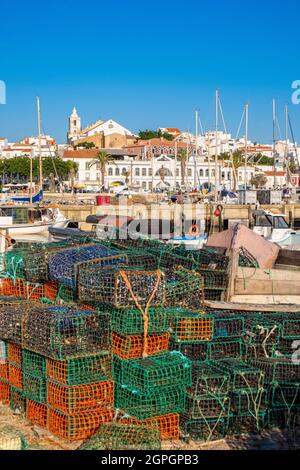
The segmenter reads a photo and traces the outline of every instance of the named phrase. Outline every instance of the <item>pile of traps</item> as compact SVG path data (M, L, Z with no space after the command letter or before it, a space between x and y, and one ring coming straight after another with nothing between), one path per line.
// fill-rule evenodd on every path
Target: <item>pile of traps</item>
M300 313L233 310L205 307L204 298L222 300L228 283L228 257L212 249L189 251L149 240L129 240L101 241L78 240L15 248L7 254L0 285L0 402L66 441L84 440L81 449L160 449L163 441L184 438L205 441L253 431L259 432L266 427L292 428L298 424L300 413L300 372L297 345L300 340Z

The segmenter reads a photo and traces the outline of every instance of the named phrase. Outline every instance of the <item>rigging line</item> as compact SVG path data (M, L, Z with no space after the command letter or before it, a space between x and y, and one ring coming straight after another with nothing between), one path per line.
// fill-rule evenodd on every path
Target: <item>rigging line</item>
M56 177L58 180L60 179L58 174L56 166L54 160L54 158L55 157L56 157L59 155L55 152L54 151L54 157L53 156L52 157L52 152L49 144L46 138L46 144L48 148L54 169ZM42 130L45 137L46 135L45 130L43 126L42 125Z
M245 114L245 108L243 108L243 111L241 119L239 125L236 136L235 140L237 140L240 132L243 121Z
M290 118L290 116L288 116L288 120L289 126L291 133L293 144L295 152L298 168L299 171L300 167L299 163L297 147L295 141L293 130Z
M282 137L281 129L279 123L278 117L276 115L276 121L277 127L279 134L280 140L283 140Z
M227 134L227 130L225 121L224 117L223 110L220 98L219 99L219 106L221 114L223 125L225 133Z

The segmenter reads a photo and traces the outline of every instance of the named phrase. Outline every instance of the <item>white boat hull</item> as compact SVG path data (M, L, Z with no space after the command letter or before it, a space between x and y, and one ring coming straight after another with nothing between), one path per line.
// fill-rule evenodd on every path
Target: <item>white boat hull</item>
M40 233L47 232L49 227L53 225L52 223L45 223L37 224L39 223L35 224L16 224L12 226L1 226L0 224L0 230L6 230L9 235L11 236L15 236L21 234L36 234Z

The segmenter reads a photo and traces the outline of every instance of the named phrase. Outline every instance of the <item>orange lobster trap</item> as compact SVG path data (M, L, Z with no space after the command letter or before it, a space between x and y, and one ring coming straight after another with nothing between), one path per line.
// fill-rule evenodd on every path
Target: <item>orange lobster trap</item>
M170 335L167 333L160 335L149 335L146 340L147 344L145 346L145 340L143 335L133 335L123 336L113 332L112 334L113 352L120 357L125 359L136 358L142 357L144 352L148 355L153 355L168 350L169 340Z
M132 424L156 428L154 427L158 427L160 434L160 438L163 440L174 440L179 439L179 414L167 414L143 420L139 420L133 417L121 419L120 422L125 423L127 422Z
M46 428L47 422L47 407L46 405L42 403L38 403L30 399L27 399L26 406L26 416L27 420L41 427Z
M114 401L114 382L110 380L83 385L69 386L62 385L49 381L47 387L47 401L49 406L55 409L71 415L85 411L96 410L107 405L113 405Z
M0 361L0 380L3 381L9 381L9 366L7 362L5 363L1 363Z
M61 412L48 407L47 418L47 429L55 435L68 441L86 439L93 435L98 428L103 424L111 422L114 416L114 412L112 408L102 408L92 411L85 411L70 415Z
M22 366L22 350L21 346L17 345L13 343L8 343L8 359L9 363L20 367Z
M20 390L24 389L23 388L23 377L22 368L19 366L13 364L9 364L9 384L13 386Z
M0 402L4 405L9 405L10 401L10 384L7 382L0 380Z

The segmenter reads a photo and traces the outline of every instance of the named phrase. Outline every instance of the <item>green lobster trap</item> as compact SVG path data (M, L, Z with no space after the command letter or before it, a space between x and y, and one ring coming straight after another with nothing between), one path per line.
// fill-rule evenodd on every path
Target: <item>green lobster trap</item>
M210 419L192 419L184 414L181 418L180 422L182 433L182 437L186 439L192 438L194 440L204 441L205 442L217 440L225 438L227 433L228 423L228 418Z
M158 390L163 387L175 386L179 386L183 388L191 385L192 380L191 371L191 362L178 352L166 352L162 354L144 358L128 360L122 360L121 365L121 370L122 384L128 385L133 388L149 394L155 387Z
M18 414L25 415L26 411L26 399L22 391L17 388L13 386L10 386L10 408L13 412Z
M192 370L192 386L188 388L188 392L192 397L197 397L205 395L218 396L222 395L226 395L229 391L230 385L230 378L229 374L222 370L213 366L215 364L208 362L201 363L193 363Z
M261 390L264 386L264 374L260 369L249 364L238 360L233 359L221 360L213 364L221 370L228 374L230 378L230 386L231 390L244 390L248 391L253 390Z
M125 309L111 309L111 319L112 331L125 335L136 335L144 333L144 320L140 310L135 308L129 308ZM169 327L169 315L167 309L157 307L155 308L149 308L147 312L148 320L148 334L159 334L167 332Z
M187 394L186 401L186 414L190 419L195 420L202 420L213 418L220 418L227 417L229 413L230 400L227 395L219 395L210 393L206 395L194 396Z
M115 406L130 415L140 420L171 413L181 413L185 412L186 402L186 397L185 390L177 386L161 388L160 390L153 389L147 393L115 383Z
M27 373L23 373L23 393L25 397L30 399L34 401L39 404L46 403L46 398L47 394L46 389L46 379L33 376Z
M172 340L177 343L198 343L211 340L213 336L213 317L204 313L203 311L195 311L178 308L173 310L169 310L169 315L170 331Z
M46 360L45 356L40 355L31 351L24 349L22 351L22 367L23 371L35 377L46 377Z
M140 450L157 450L161 449L161 441L159 428L153 426L149 427L141 425L108 423L101 426L97 432L80 447L80 450Z

